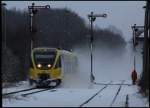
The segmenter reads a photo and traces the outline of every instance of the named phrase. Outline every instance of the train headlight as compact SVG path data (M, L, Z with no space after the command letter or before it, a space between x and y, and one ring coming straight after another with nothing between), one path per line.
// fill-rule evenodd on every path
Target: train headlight
M37 67L40 68L43 66L40 64L38 64Z
M51 66L49 63L48 65L47 65L49 69Z

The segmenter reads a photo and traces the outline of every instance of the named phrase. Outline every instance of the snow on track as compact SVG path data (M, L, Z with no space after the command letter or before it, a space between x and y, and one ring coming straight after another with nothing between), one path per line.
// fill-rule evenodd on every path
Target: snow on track
M105 107L103 106L108 107L110 107L115 96L117 92L119 87L121 86L119 85L115 85L111 86L113 85L108 85L108 87L97 95L94 99L85 105L84 107Z
M104 88L105 85L94 85L90 88L61 88L61 87L54 90L55 91L49 90L42 92L37 93L23 97L20 95L18 94L13 96L16 96L16 98L3 98L2 102L4 107L47 107L78 107L82 104L87 100L92 97L92 99L82 106L85 107L106 107L110 107L111 104L117 92L120 87L120 85L109 85L104 89L101 92L100 89ZM138 106L146 107L146 103L148 107L148 103L145 98L143 98L140 94L136 93L138 92L138 90L137 86L134 86L122 85L120 91L117 96L113 104L112 103L112 107L125 107L126 97L127 93L129 96L129 102L128 100L129 106L139 107ZM121 83L119 82L113 82L112 84ZM92 96L95 95L96 93L96 96Z
M101 92L106 88L107 88L107 87L112 81L106 85L97 92L91 97L80 105L78 106L81 107L86 104L90 101Z

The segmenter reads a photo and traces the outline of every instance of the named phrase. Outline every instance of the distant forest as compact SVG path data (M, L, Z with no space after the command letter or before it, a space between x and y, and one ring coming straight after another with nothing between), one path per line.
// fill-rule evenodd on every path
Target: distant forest
M14 82L26 79L28 76L27 72L28 74L30 55L30 41L31 37L30 32L30 19L29 14L27 10L22 11L14 9L7 10L7 9L3 7L1 12L2 16L2 75L3 81L6 82L14 81ZM64 9L55 9L43 10L39 10L35 16L35 22L36 22L34 27L36 30L36 32L33 38L34 40L34 47L42 47L40 46L54 47L62 49L69 50L73 48L75 46L80 44L84 44L84 42L88 40L90 35L90 26L76 13L66 8L62 8ZM110 47L115 49L116 48L122 48L127 44L122 36L122 35L121 31L114 26L104 29L102 29L94 27L94 38L95 40L99 40L100 45L107 46L108 48ZM6 39L5 37L6 34Z

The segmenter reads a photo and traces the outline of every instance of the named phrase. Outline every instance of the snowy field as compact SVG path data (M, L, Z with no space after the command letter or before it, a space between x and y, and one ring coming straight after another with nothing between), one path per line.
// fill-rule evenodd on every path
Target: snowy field
M75 49L74 49L76 56L77 54L79 64L78 65L79 67L78 72L76 72L72 74L67 74L61 85L53 90L49 90L29 95L25 96L25 97L21 95L22 93L18 93L2 99L3 104L3 107L60 107L97 107L126 107L124 106L133 107L149 107L149 104L146 98L139 93L139 89L136 85L132 85L130 76L133 68L133 60L134 52L131 50L130 45L128 45L123 53L119 53L119 51L116 52L116 53L104 50L98 50L94 50L93 55L93 62L94 68L93 70L95 78L95 82L99 83L103 83L107 84L110 83L110 85L105 85L91 84L90 81L90 51L88 47L82 47ZM3 89L3 93L30 88L28 82L24 81L19 84L15 87L7 88ZM142 69L142 56L140 52L140 51L136 53L136 69L139 77L141 73L140 73ZM122 80L124 80L123 85L118 85L116 84L121 84ZM28 93L30 91L27 91L23 93ZM99 48L95 46L95 49ZM128 98L127 100L127 96L128 94Z

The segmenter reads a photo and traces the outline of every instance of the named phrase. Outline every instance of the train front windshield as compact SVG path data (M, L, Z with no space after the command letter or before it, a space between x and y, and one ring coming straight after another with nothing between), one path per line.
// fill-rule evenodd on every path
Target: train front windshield
M35 64L37 68L42 69L49 69L53 66L56 56L56 52L35 52L34 54Z

